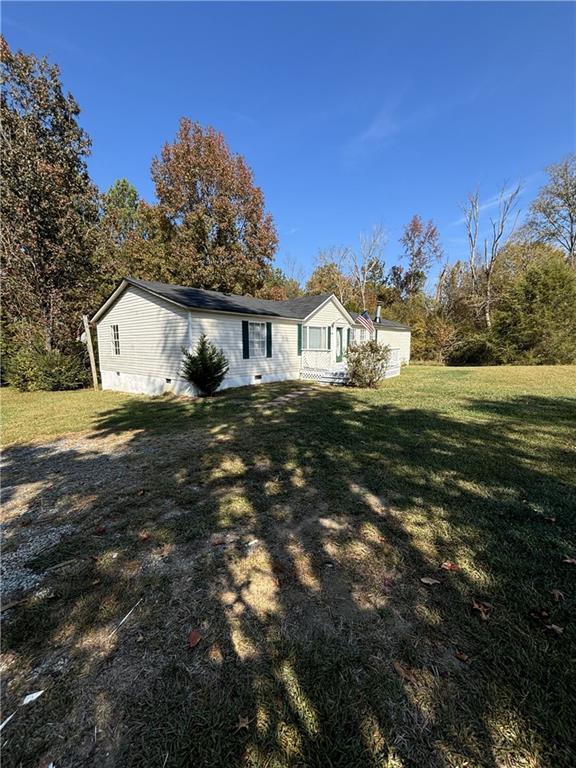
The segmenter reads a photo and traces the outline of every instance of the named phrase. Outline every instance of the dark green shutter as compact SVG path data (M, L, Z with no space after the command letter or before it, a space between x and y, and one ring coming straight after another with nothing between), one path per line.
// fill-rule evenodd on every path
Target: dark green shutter
M328 350L331 350L331 327L328 327L327 330L327 346Z
M351 346L350 345L351 339L351 330L349 327L347 330L347 347Z
M298 356L302 356L302 324L298 324L297 331L298 331L297 336L297 352Z
M249 321L242 321L242 334L243 356L244 359L249 359L250 355L249 354Z
M271 359L272 355L272 323L267 321L266 326L266 357Z

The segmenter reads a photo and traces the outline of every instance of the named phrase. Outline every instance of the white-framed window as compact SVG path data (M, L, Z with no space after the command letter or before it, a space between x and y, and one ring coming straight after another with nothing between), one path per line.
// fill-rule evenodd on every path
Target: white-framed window
M367 339L367 330L363 328L351 328L350 339L350 345L356 344L364 343Z
M111 334L111 350L113 355L120 355L120 349L119 326L116 324L110 326Z
M250 358L257 357L265 357L266 353L266 324L257 322L249 322L249 352Z
M303 330L302 347L306 350L328 350L328 331L327 327L304 326Z

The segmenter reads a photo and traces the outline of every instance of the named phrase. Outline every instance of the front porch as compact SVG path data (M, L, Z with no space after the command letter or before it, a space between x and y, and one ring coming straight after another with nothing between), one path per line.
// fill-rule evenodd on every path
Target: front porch
M347 383L348 376L345 355L343 360L336 362L332 356L330 350L314 351L302 350L302 366L300 370L300 378L306 380L332 384L343 385ZM390 358L384 378L388 378L400 375L400 352L398 348L390 349Z

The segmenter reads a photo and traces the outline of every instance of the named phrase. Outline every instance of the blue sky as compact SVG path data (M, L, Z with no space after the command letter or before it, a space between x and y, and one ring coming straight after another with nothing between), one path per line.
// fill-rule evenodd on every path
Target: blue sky
M164 142L173 138L181 115L222 130L231 148L247 157L277 225L280 241L278 263L296 262L307 277L319 248L357 242L359 233L380 222L387 231L386 265L397 263L402 226L416 213L437 223L450 260L465 254L465 238L458 204L479 184L486 215L501 184L525 180L524 209L544 180L543 168L574 149L576 133L575 5L570 3L185 3L132 3L4 3L2 27L11 46L47 56L60 65L64 83L82 107L81 122L93 140L90 174L102 190L119 177L128 177L145 199L154 200L149 164Z

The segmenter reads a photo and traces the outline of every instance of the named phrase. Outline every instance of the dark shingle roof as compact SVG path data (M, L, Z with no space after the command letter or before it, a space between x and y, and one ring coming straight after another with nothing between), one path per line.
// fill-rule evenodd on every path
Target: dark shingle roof
M173 285L157 282L126 278L128 284L138 287L181 305L192 308L276 317L303 319L325 302L331 293L313 296L306 296L284 301L267 300L189 287Z
M381 318L379 321L373 320L374 324L376 328L387 328L399 330L410 330L410 326L403 324L390 320ZM356 322L359 313L350 311L349 313Z

